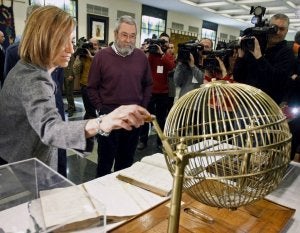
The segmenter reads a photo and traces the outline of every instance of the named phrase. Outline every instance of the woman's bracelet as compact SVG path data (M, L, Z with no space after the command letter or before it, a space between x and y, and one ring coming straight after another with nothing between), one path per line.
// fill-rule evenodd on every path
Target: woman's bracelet
M110 132L106 132L102 130L101 131L100 125L102 122L103 117L107 114L103 114L105 115L100 115L100 116L96 118L96 121L98 125L97 134L98 134L102 136L108 137L110 134Z

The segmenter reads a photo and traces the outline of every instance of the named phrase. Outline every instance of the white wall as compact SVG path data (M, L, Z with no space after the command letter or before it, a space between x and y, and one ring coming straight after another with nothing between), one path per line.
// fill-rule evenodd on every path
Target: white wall
M81 36L87 37L87 9L86 5L89 4L101 6L109 8L109 37L108 42L114 41L114 36L113 32L115 24L117 17L117 11L120 10L133 13L135 14L137 23L139 29L141 22L141 4L131 0L78 0L78 38L83 37ZM176 12L169 11L167 21L167 33L170 33L169 28L171 28L172 22L184 24L184 30L188 32L188 26L198 27L200 32L202 25L203 21L195 17ZM21 35L24 27L24 21L26 14L26 8L28 5L29 0L25 0L25 3L15 2L14 3L15 27L17 35ZM238 37L240 32L238 29L233 28L223 25L219 25L218 29L218 33L217 37L220 37L221 32L229 35L233 35ZM288 40L293 40L294 34L289 33L287 37ZM137 46L139 46L140 37L138 32L137 42Z
M13 7L14 13L14 17L15 29L16 35L20 35L19 36L22 34L25 24L26 13L26 9L29 4L29 1L27 0L25 0L25 3L18 2L14 2ZM4 3L6 6L10 6L10 3L6 1L4 1Z
M233 28L223 25L219 25L218 28L217 38L220 38L220 33L224 33L228 35L228 41L230 37L231 36L235 36L237 39L240 35L240 30L236 29L237 28Z
M199 29L199 33L201 33L201 29L203 21L195 17L181 13L177 12L173 12L169 11L168 14L167 21L167 31L169 34L169 30L168 29L171 28L173 22L176 23L184 24L184 31L188 31L188 27L191 26L200 28Z
M137 24L137 28L140 28L141 18L141 4L134 2L130 0L78 0L78 33L79 37L77 38L83 37L81 36L87 37L87 10L86 8L87 4L97 5L100 6L104 7L109 8L109 33L108 42L110 42L114 40L114 33L113 33L115 25L117 18L117 11L120 10L132 13L136 14L135 15ZM137 40L138 42L139 40L139 34Z

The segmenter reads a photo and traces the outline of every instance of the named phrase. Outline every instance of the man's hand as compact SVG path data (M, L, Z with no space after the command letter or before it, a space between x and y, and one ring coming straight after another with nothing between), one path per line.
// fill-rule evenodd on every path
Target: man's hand
M190 58L188 62L190 67L193 68L195 66L194 61L194 57L190 52Z
M258 59L262 57L262 55L260 45L257 39L254 37L254 46L255 44L254 49L254 51L250 51L256 59Z

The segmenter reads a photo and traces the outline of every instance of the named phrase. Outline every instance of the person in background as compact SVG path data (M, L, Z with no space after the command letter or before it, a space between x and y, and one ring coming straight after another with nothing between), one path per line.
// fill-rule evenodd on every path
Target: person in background
M76 109L74 98L74 81L75 79L79 79L80 75L80 70L78 66L76 67L74 67L75 58L74 54L73 54L70 59L68 66L63 69L64 73L64 90L68 105L68 107L66 111L68 113L68 117L72 117ZM74 40L73 42L72 40L73 45L75 44Z
M158 123L161 129L165 128L164 127L166 118L168 114L169 104L169 98L168 73L175 68L175 60L173 56L169 51L169 41L170 39L168 34L162 33L159 37L159 39L164 41L163 43L153 44L153 48L150 47L151 45L148 46L148 60L151 68L151 72L153 80L152 94L147 110L156 116ZM144 149L147 145L148 141L149 127L150 124L146 124L141 128L139 143L137 148L140 150ZM158 135L156 140L158 149L161 150L162 143Z
M73 34L76 23L71 15L59 8L54 6L45 6L37 9L29 16L20 43L20 59L8 74L3 87L0 93L0 122L5 122L5 124L0 124L0 152L1 162L7 162L9 163L35 157L56 169L57 165L56 158L57 153L56 148L64 148L85 149L86 145L86 139L97 134L109 134L112 130L122 128L129 130L140 127L144 122L146 118L151 117L147 110L137 105L133 105L121 106L108 114L95 119L65 122L61 117L55 104L55 92L56 86L50 75L58 67L66 67L74 50L72 44Z
M199 42L199 44L203 46L203 51L212 51L213 49L213 41L211 39L207 38L202 38Z
M207 38L202 38L199 42L199 44L203 46L203 49L201 53L200 51L200 68L204 74L204 78L203 83L211 82L213 79L216 80L229 80L233 77L227 75L227 69L225 65L223 60L219 57L215 57L216 61L211 64L209 59L206 58L208 58L208 54L212 52L213 54L213 42L211 39Z
M89 42L92 43L95 55L101 48L101 47L98 39L94 37L92 38L90 38Z
M288 31L289 23L289 17L283 14L274 14L270 20L270 25L276 25L278 29L277 33L268 35L267 45L265 51L261 51L261 46L258 40L254 36L254 50L238 48L238 57L235 63L233 74L234 80L238 82L243 83L259 88L267 94L279 105L283 100L286 90L283 90L286 86L289 79L292 73L295 61L294 55L292 49L288 47L285 38Z
M168 73L167 78L168 76L168 88L169 86L168 95L169 96L168 107L167 112L169 113L174 103L174 102L176 95L176 87L175 85L174 78L175 67ZM176 65L176 59L175 48L173 43L169 43L169 50L168 48L167 53L170 53L173 57Z
M176 60L175 48L173 43L169 43L169 47L167 48L170 48L166 51L172 55L174 60Z
M91 102L87 92L88 78L92 62L95 55L99 48L93 44L89 41L90 42L86 42L86 46L83 48L79 48L75 51L74 56L76 57L73 68L80 71L80 81L79 79L80 85L82 98L85 111L84 119L91 119L96 117L96 110L92 103Z
M204 78L204 74L200 68L200 63L196 64L195 65L195 60L193 54L191 53L188 61L183 61L179 60L177 65L175 69L174 77L174 81L176 85L176 86L180 88L179 97L179 98L188 92L192 90L200 87L200 86L203 82ZM200 57L202 55L198 54L194 54L196 55ZM201 53L201 51L198 52Z
M295 58L295 64L292 75L288 81L286 93L283 103L281 103L282 110L286 115L288 119L288 123L292 134L291 155L291 160L298 159L298 162L300 162L300 157L296 158L296 153L299 153L300 141L300 30L295 35L294 39L293 50Z
M3 86L4 80L4 74L3 76L4 71L5 55L5 51L3 46L1 45L4 43L5 37L3 32L1 30L0 33L0 85Z
M136 21L131 16L121 16L117 22L114 32L115 41L111 46L100 50L94 57L89 74L88 81L88 92L90 100L100 115L109 114L121 105L128 104L136 104L145 107L147 106L151 95L152 79L149 64L146 55L141 49L135 48L137 31ZM98 165L97 172L98 176L103 176L112 172L120 170L131 166L133 162L139 135L139 129L133 129L131 132L121 129L112 132L109 136L103 135L98 135Z

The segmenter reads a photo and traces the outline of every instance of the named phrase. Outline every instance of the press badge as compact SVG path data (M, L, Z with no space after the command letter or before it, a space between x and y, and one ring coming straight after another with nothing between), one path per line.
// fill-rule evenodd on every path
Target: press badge
M162 74L163 72L163 66L157 66L157 72L158 74Z
M198 83L197 79L193 76L192 81L192 83Z

